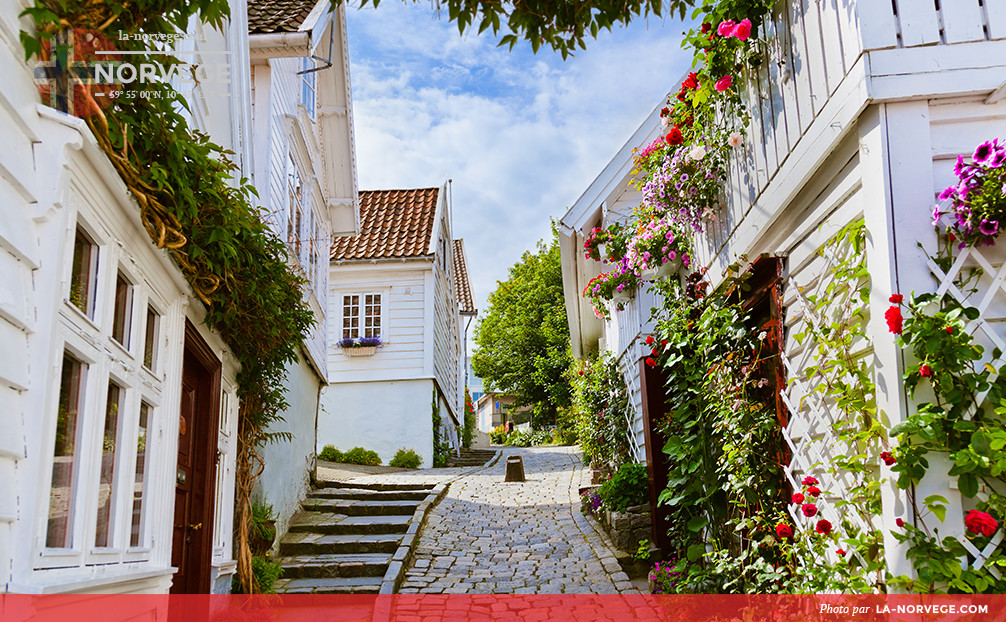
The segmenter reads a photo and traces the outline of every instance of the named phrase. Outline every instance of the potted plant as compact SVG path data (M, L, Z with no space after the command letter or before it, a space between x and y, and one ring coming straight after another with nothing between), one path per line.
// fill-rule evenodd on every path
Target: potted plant
M640 277L653 279L668 276L677 272L681 266L689 267L691 260L688 252L687 239L671 221L661 218L653 218L645 222L641 222L637 228L635 236L630 239L627 245L626 259L629 267Z
M338 344L344 354L348 356L368 356L373 355L376 351L378 346L382 345L381 339L378 335L374 337L345 338L339 341Z

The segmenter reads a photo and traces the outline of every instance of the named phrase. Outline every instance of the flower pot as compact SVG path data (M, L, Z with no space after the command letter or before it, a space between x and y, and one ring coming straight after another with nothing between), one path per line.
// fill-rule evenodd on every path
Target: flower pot
M345 347L341 349L343 353L348 356L370 356L376 353L377 349L377 346L363 346L361 347Z
M678 273L682 264L680 256L655 268L649 268L642 273L642 277L649 280L654 280L668 278Z
M597 249L599 254L600 260L603 261L607 256L607 247L606 243L601 243L597 245Z
M629 291L617 292L613 295L612 302L616 308L622 308L627 303L634 298L634 289Z

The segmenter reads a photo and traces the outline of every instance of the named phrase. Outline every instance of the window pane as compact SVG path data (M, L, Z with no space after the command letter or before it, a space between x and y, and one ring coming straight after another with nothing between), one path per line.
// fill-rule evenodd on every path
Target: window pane
M160 316L152 307L148 306L146 320L144 347L144 366L155 372L156 354L156 346L158 326Z
M137 547L141 545L141 533L145 492L146 488L145 483L147 448L147 436L150 408L147 403L141 403L138 426L135 469L134 473L130 539L130 547Z
M129 347L129 336L131 320L131 296L132 286L124 277L121 273L118 273L116 281L112 335L111 337L128 349Z
M78 439L79 410L82 402L83 382L85 366L69 354L64 353L60 384L55 440L53 452L53 466L47 527L46 546L53 548L67 548L72 546L72 512L74 492L76 457L76 447Z
M119 420L123 391L120 387L113 383L109 383L103 435L98 494L98 505L95 547L106 547L110 546L113 500L115 489L115 470L117 453Z
M97 248L86 234L78 228L75 236L70 284L69 301L89 317L93 315L93 293L95 277Z

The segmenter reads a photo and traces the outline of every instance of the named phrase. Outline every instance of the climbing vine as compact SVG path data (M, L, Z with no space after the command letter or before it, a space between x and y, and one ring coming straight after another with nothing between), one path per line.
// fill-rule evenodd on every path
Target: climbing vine
M437 396L437 390L434 388L431 405L432 415L433 449L433 467L446 467L450 453L450 446L444 436L443 427Z
M75 85L74 104L137 203L144 228L156 246L167 250L206 309L205 323L225 340L241 367L237 377L240 405L236 475L236 550L239 583L245 591L256 591L248 540L251 517L251 491L264 466L258 449L268 441L284 436L267 431L287 406L283 387L286 365L296 360L298 348L315 320L301 295L305 280L291 269L284 243L267 227L253 201L255 190L243 179L235 179L236 166L228 159L231 153L210 141L208 136L190 127L183 113L188 103L166 82L118 84L119 96L96 102L91 85ZM221 28L229 11L226 0L179 3L168 0L113 1L80 3L63 0L39 0L23 12L35 19L35 33L20 33L27 59L46 54L51 36L66 31L112 39L108 33L157 35L184 32L193 16L212 27ZM150 39L115 37L114 43L121 49L142 53L131 57L135 64L152 63ZM170 66L173 60L157 55L156 61Z

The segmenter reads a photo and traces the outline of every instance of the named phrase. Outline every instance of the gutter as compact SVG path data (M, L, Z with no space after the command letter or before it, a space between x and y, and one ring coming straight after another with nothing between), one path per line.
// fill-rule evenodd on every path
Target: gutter
M283 33L255 34L249 35L250 56L252 60L262 60L272 58L285 58L310 56L310 32L285 32Z

